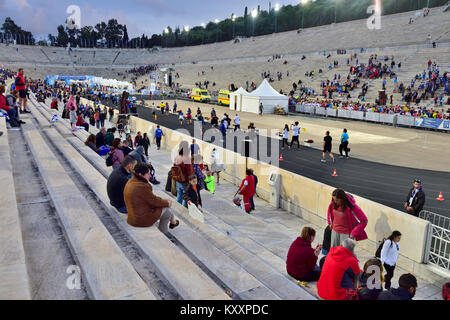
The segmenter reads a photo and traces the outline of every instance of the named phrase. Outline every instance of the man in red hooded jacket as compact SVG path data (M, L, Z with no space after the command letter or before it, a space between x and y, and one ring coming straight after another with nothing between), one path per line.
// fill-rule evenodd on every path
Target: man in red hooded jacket
M361 272L358 261L353 252L356 245L355 241L351 239L346 239L340 247L331 248L329 253L325 260L322 270L320 278L317 284L318 294L323 300L345 300L346 296L347 290L354 288L356 278Z
M246 177L242 182L240 189L238 193L243 196L245 210L249 215L251 211L251 205L250 198L254 196L255 194L255 182L254 177L251 170L247 168L246 173Z

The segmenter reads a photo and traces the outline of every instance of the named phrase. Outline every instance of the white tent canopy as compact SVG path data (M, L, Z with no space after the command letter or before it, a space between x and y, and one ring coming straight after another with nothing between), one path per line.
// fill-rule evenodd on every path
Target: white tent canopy
M243 111L242 108L242 101L243 97L249 95L249 94L246 90L241 87L236 91L231 93L230 94L230 109L232 110L239 111Z
M285 112L288 112L289 98L279 93L273 89L266 79L264 79L260 86L254 91L249 94L242 96L242 107L240 111L248 112L253 113L259 113L259 107L262 102L263 108L263 113L268 113L273 114L275 107L280 106L284 108Z

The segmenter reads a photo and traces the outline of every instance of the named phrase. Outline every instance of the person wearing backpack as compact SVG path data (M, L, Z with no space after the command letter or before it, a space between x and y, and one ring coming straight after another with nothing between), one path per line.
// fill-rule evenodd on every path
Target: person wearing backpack
M341 189L335 189L332 195L332 200L329 206L327 218L328 224L332 230L331 239L331 248L333 248L341 245L344 240L350 238L360 242L369 238L364 230L367 226L368 220L366 216L359 206L357 206L354 198Z
M381 260L386 270L385 281L385 287L388 291L391 287L391 280L394 276L394 272L398 258L399 250L400 250L399 243L401 239L402 234L398 231L394 231L390 237L384 242L381 252Z
M189 176L195 174L194 169L191 163L191 158L187 155L189 155L189 144L185 141L180 144L179 149L179 155L175 159L174 164L172 168L172 178L176 181L177 197L177 202L185 206L185 202L183 199L184 190L185 190L189 182Z

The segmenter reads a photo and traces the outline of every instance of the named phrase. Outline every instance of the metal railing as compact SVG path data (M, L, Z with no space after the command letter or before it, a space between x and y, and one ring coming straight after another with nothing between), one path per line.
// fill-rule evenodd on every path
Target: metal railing
M450 269L450 218L427 211L422 211L420 214L420 218L429 221L431 224L426 247L425 258L425 263L430 263L449 271Z

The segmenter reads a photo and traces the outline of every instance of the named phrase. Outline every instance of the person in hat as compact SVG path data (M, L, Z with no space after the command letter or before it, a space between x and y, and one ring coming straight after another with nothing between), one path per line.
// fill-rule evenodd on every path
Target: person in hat
M404 206L408 214L418 217L421 211L422 211L425 204L426 197L424 192L422 189L422 182L420 179L416 179L415 181L414 179L413 187L409 192L407 197Z

